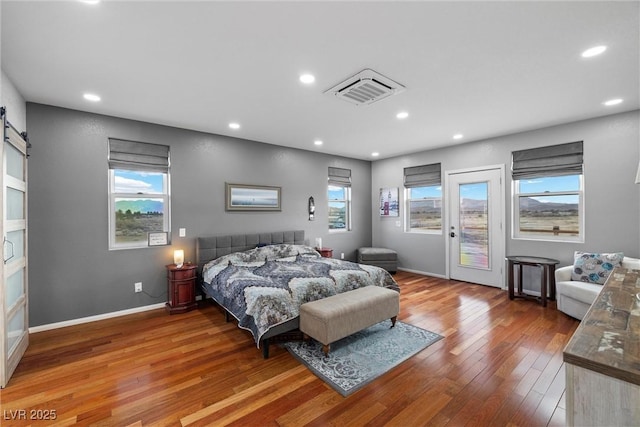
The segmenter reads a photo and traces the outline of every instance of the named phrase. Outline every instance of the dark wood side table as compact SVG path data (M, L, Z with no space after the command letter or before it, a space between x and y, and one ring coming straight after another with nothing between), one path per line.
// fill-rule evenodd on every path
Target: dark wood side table
M174 264L166 265L168 282L168 301L165 308L171 314L186 312L196 308L195 289L197 265L191 264L184 264L179 268Z
M555 300L555 267L560 261L548 258L532 256L507 256L509 274L508 279L508 287L509 299L520 298L528 298L538 300L538 297L524 293L522 283L522 265L538 267L541 269L541 295L539 300L544 308L547 304L547 283L549 292L549 299ZM514 287L515 265L518 266L518 290L516 294Z
M331 258L333 257L333 249L329 248L317 248L316 250L320 253L322 257Z

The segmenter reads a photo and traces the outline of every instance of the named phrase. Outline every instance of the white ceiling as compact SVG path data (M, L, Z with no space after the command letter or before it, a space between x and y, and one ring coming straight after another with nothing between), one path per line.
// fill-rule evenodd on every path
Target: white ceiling
M362 159L372 159L371 152L378 151L383 158L640 108L640 21L639 2L329 2L103 1L95 6L76 1L2 1L2 68L27 101L64 107ZM365 68L371 68L405 86L406 91L362 108L322 93ZM609 47L603 55L589 59L581 58L581 51L601 43ZM316 82L306 87L297 79L304 71L316 75ZM90 103L81 98L85 91L101 95L100 103ZM625 102L612 108L601 105L610 98L623 98ZM227 126L230 121L240 122L241 129L233 131ZM398 111L410 112L406 120L395 118ZM466 135L460 140L451 140L456 132ZM325 141L320 148L313 144L315 138Z

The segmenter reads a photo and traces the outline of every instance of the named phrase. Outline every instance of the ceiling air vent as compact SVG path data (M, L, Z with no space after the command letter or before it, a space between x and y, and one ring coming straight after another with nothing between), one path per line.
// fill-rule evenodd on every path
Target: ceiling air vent
M390 96L404 91L404 86L370 69L366 69L340 83L323 93L333 95L350 103L357 105L368 105Z

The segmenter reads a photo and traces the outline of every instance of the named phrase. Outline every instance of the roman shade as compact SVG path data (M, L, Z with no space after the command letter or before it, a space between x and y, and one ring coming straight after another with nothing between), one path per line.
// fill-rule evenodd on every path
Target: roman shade
M582 174L583 170L583 141L568 143L517 151L512 152L512 177L514 180L544 177Z
M333 185L345 187L351 187L351 169L346 169L334 167L328 167L328 184Z
M407 188L415 187L434 186L441 185L441 164L439 163L404 168L404 186Z
M169 173L169 147L164 145L155 144L109 138L109 157L108 161L110 169L143 170L164 173Z

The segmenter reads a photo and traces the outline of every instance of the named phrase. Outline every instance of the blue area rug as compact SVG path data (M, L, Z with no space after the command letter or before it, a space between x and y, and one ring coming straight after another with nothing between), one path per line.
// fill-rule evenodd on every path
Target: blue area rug
M443 338L437 334L412 325L397 321L395 327L391 328L391 320L386 320L336 342L331 344L329 356L325 356L322 350L322 344L312 339L307 341L284 343L288 351L316 375L345 397L354 392L430 345Z

